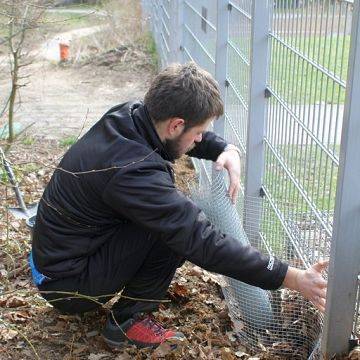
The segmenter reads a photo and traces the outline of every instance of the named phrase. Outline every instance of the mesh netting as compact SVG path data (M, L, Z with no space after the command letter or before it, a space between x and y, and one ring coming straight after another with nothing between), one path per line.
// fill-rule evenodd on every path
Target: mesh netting
M222 282L223 292L235 330L245 346L252 352L266 351L270 356L295 359L319 359L319 338L323 322L323 318L313 306L296 292L285 289L281 289L274 291L267 291L243 283L225 276ZM227 181L220 172L217 177L213 179L211 187L203 186L192 190L192 198L212 222L224 232L234 237L243 244L249 244L256 245L261 251L273 254L282 259L290 260L278 251L283 248L284 240L279 238L278 246L272 242L272 248L261 244L261 240L267 235L262 232L272 228L271 217L266 216L266 207L261 199L246 199L240 196L237 207L232 204L227 194Z

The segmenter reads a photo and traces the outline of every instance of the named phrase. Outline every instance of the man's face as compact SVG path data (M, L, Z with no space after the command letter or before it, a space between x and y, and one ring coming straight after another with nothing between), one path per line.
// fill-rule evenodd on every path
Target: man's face
M186 130L183 130L181 134L176 137L172 139L166 139L164 146L171 158L176 159L180 158L184 154L191 150L195 147L196 143L201 142L203 134L211 123L212 119L208 119L204 124L195 126L190 128Z

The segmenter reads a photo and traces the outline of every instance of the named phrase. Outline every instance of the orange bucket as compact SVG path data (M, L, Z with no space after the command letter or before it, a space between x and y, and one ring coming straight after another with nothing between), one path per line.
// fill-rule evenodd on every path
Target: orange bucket
M64 43L61 43L59 44L60 48L60 60L61 62L65 62L68 61L69 57L69 45Z

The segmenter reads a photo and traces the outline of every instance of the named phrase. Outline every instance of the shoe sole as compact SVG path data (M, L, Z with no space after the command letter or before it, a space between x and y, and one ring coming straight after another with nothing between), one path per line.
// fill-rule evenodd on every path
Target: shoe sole
M114 348L121 349L128 346L134 345L138 348L150 348L154 349L158 347L162 343L156 344L154 344L142 343L128 340L119 342L113 341L103 336L102 336L104 340L107 344L109 347ZM164 343L169 344L172 350L174 350L180 346L178 345L183 346L186 342L187 344L187 339L185 338L169 338L171 339L167 339Z
M111 348L116 349L121 349L129 346L134 345L139 348L147 348L145 347L154 348L158 346L159 345L148 344L144 343L140 343L127 340L125 341L118 342L110 340L102 336L107 345Z

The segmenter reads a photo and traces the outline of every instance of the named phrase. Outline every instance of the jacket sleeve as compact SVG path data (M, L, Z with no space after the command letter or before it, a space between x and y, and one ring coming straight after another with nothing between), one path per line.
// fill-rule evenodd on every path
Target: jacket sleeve
M193 149L187 153L187 155L201 159L216 161L218 157L224 150L227 144L225 140L212 132L208 131L209 132L204 132L203 137L201 142L197 143Z
M103 200L120 215L128 219L154 233L174 251L195 264L207 270L222 274L264 289L275 289L281 286L287 270L287 264L263 255L253 247L243 245L236 239L223 233L208 220L205 215L195 204L176 189L164 164L148 161L118 171L109 182L103 192Z

